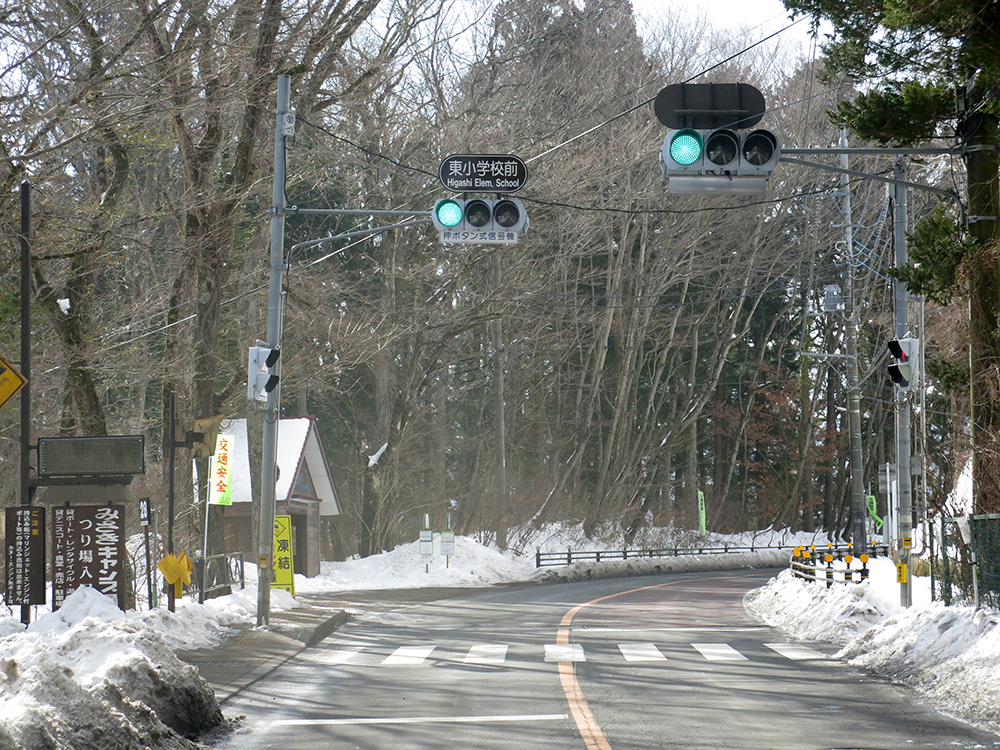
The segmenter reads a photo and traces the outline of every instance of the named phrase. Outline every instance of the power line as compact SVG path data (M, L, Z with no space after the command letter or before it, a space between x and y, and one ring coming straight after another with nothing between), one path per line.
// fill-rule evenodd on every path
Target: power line
M654 96L610 118L599 124L536 155L525 160L525 163L530 163L580 139L655 101ZM694 75L682 82L686 84L712 71L798 24L805 18L803 17L775 32Z

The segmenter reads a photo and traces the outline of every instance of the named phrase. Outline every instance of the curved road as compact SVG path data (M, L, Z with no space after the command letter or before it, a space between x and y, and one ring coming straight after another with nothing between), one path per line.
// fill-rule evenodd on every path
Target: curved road
M498 590L412 607L368 621L354 621L231 701L227 709L247 716L245 730L224 744L225 750L284 748L299 750L402 750L438 748L505 750L825 750L832 748L891 750L1000 747L1000 737L981 732L923 706L912 692L884 683L829 657L836 648L826 644L787 643L777 631L754 622L740 606L745 592L766 582L775 571L736 571L621 579Z

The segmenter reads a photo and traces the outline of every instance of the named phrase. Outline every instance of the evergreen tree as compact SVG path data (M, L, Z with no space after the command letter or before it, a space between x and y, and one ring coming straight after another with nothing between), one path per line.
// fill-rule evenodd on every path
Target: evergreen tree
M855 100L840 104L833 115L863 138L901 147L939 137L956 144L966 166L968 238L963 238L964 226L953 232L927 232L933 243L914 246L914 258L925 255L920 272L906 274L911 291L928 291L941 298L941 289L958 280L970 303L970 373L976 513L1000 513L1000 363L1000 272L996 250L1000 229L1000 184L997 155L1000 78L1000 7L988 0L952 0L948 2L917 0L785 0L785 5L793 12L832 22L835 33L825 48L828 76L846 76L869 85ZM924 278L932 268L933 279Z

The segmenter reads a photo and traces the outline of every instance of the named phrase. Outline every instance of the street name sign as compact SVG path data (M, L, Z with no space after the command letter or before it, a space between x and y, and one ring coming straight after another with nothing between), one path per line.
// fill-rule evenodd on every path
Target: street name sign
M513 193L523 188L527 180L527 169L525 163L518 157L511 155L483 155L457 154L448 157L442 161L439 170L439 178L444 187L455 192Z

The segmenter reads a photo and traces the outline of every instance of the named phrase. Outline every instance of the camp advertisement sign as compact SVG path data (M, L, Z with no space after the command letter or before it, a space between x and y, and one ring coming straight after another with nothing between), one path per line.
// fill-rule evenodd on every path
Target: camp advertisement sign
M274 519L274 561L272 587L286 590L294 596L295 592L294 583L294 573L292 539L292 524L290 515L276 515Z
M87 585L116 600L119 608L125 611L128 587L125 577L125 507L121 505L98 506L94 505L79 505L70 507L56 507L52 509L53 551L52 555L53 597L53 610L60 608L64 600L81 585Z
M231 506L233 502L233 480L232 471L233 435L218 434L214 455L210 458L209 481L209 504Z

